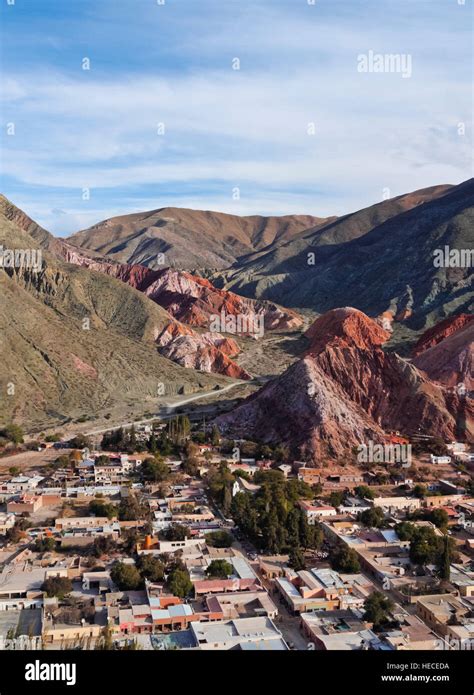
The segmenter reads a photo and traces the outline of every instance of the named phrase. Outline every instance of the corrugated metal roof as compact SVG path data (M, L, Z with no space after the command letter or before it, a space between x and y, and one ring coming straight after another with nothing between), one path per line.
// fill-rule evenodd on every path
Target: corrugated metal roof
M387 542L394 543L399 542L399 538L396 532L392 529L389 529L385 530L381 530L381 533L384 538Z
M192 615L193 612L191 607L186 604L180 604L176 605L173 605L168 608L171 617L187 616Z
M287 580L283 578L277 578L278 579L276 581L280 584L287 594L292 596L295 597L300 597L300 595L296 587Z
M252 579L256 578L256 574L244 558L234 557L230 559L238 576L242 579Z
M170 617L169 612L168 610L158 609L152 609L151 613L152 615L153 620L160 620L167 619Z

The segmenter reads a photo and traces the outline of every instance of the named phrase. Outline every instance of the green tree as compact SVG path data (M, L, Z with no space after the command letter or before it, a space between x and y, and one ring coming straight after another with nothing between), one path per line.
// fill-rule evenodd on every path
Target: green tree
M432 528L428 527L416 527L410 542L410 559L414 564L423 565L435 563L439 553L439 540Z
M205 539L208 546L220 548L228 548L232 546L234 540L232 534L224 530L219 530L210 532L205 535Z
M305 561L303 553L299 547L295 547L291 549L289 556L289 566L295 570L295 571L299 571L305 569Z
M118 510L118 517L120 521L131 521L140 520L147 517L149 512L147 508L140 504L135 495L129 494L128 496L121 500Z
M109 554L113 552L117 549L117 543L113 539L108 536L100 536L95 538L92 546L91 552L94 557L101 557L105 555Z
M160 533L160 538L164 540L171 541L183 541L190 537L191 533L190 529L186 526L179 524L173 524L166 529L163 529Z
M449 518L447 512L443 509L438 508L429 512L425 517L439 528L445 531L448 527Z
M407 541L411 540L414 536L416 532L416 526L410 522L404 521L396 525L396 532L398 536L401 541Z
M109 520L117 516L117 507L111 503L107 503L101 500L92 500L89 504L89 514L98 517L107 517Z
M372 507L360 513L358 517L362 524L367 527L374 528L381 528L384 524L385 520L383 510L379 507Z
M440 554L438 564L438 571L439 575L442 580L449 581L450 579L451 552L449 535L446 533L443 539L443 548Z
M274 450L274 459L278 464L287 463L290 457L290 451L288 446L284 445L277 445Z
M233 573L233 565L227 561L223 559L216 559L212 560L206 570L206 573L209 578L220 578L225 579Z
M220 443L220 439L221 439L219 430L217 426L213 425L211 433L211 441L212 445L217 447Z
M134 453L136 448L137 442L136 433L134 425L132 423L128 436L128 448L132 454L133 453Z
M355 494L358 496L362 498L369 499L373 500L375 498L375 494L373 490L368 486L364 485L360 485L355 488Z
M37 552L49 552L54 550L56 546L56 542L54 538L50 537L45 537L43 538L37 538L33 545L33 549Z
M345 495L346 494L342 491L332 491L329 497L329 501L330 505L337 508L337 507L341 506L344 501Z
M182 464L182 469L184 473L193 477L197 477L199 472L199 460L194 456L187 456L184 460Z
M22 428L18 425L12 423L8 425L4 428L0 430L0 435L15 444L23 443L24 439L24 433Z
M56 597L62 599L68 594L72 591L72 583L70 579L66 577L60 577L56 576L54 577L48 577L43 583L41 589L49 598Z
M344 545L340 545L332 555L331 560L332 567L337 571L350 574L360 572L360 565L358 557L355 550Z
M193 588L193 585L190 579L189 574L186 569L176 568L170 572L167 578L167 585L172 594L181 598L186 598L191 592Z
M273 455L273 452L271 447L265 444L258 446L258 450L257 454L260 459L267 460L272 459Z
M224 486L223 493L223 499L222 503L223 511L226 516L229 514L231 508L232 500L232 488L229 482Z
M323 533L321 527L318 523L313 524L309 524L306 516L302 510L300 510L299 536L301 545L303 549L316 549L321 546L323 539Z
M425 486L420 484L418 484L414 486L413 491L414 496L418 498L424 498L427 494L427 490Z
M377 630L381 628L388 622L390 613L394 609L394 604L390 597L378 591L375 591L368 596L364 603L365 612L364 616L364 620L373 623L374 629Z
M163 580L165 575L165 565L161 560L151 555L147 554L145 555L141 555L138 560L138 568L142 577L154 582L158 582Z
M53 434L46 435L44 439L46 443L47 442L50 443L50 442L55 443L60 441L63 434L59 433L51 433Z
M170 470L167 464L159 457L148 458L143 462L140 470L142 475L145 480L156 482L162 482L166 480L170 477Z
M142 585L142 578L137 568L134 564L130 564L121 562L117 562L112 566L111 573L111 577L115 585L122 591L134 590L139 589Z
M5 537L8 543L12 543L14 544L18 543L25 538L25 530L24 526L20 520L15 522L14 526L8 529L5 534Z
M71 448L82 450L82 449L86 448L91 449L91 444L90 439L85 436L86 435L79 433L74 438L70 440L69 444Z

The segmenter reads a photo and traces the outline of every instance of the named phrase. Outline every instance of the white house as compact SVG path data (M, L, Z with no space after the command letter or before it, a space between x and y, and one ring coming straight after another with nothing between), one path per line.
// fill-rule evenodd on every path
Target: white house
M317 520L337 515L337 511L334 507L326 505L314 505L305 501L301 501L300 505L304 512L307 518L308 524L314 524Z
M436 464L447 464L451 463L451 457L449 456L436 456L432 454L431 453L430 459L431 457L431 463Z

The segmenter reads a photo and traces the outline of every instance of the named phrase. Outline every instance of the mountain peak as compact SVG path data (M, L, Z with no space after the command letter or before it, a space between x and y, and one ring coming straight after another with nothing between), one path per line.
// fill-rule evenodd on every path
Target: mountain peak
M367 316L362 312L352 307L344 307L330 310L316 320L307 331L305 335L312 341L308 353L317 354L329 347L355 347L362 350L368 350L381 345L389 339L390 332L382 328L380 324Z

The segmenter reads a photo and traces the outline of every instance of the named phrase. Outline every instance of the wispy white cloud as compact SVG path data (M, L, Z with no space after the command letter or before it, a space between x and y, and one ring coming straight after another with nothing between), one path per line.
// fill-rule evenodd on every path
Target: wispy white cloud
M438 6L427 18L425 0L396 3L405 22L397 20L392 1L369 2L362 13L355 13L352 3L321 0L318 9L260 0L246 13L241 2L227 4L207 2L186 4L187 12L139 6L126 0L114 12L114 3L86 3L89 11L78 23L83 28L97 27L98 19L106 20L100 45L98 30L90 38L91 71L78 69L86 40L82 32L73 37L51 34L52 50L61 45L71 64L51 64L51 55L24 71L18 62L8 68L2 107L3 122L15 122L15 136L4 136L4 175L9 196L26 201L26 210L55 231L71 231L123 210L123 201L156 207L170 203L232 211L273 213L306 212L318 215L340 214L379 200L387 187L393 195L437 183L456 183L470 176L470 105L469 71L465 66L469 37L457 8L448 14ZM369 50L411 52L414 72L409 80L397 74L358 74L357 53ZM122 39L123 59L107 60L102 48L110 35L112 48ZM132 48L140 38L144 42L139 70ZM154 35L163 45L159 57L149 39ZM91 188L91 201L80 199L83 187ZM241 70L232 70L231 59L241 57ZM240 187L240 202L232 199L233 188ZM158 123L164 123L165 135L157 135ZM308 134L308 124L314 124L315 135ZM465 123L465 134L460 134L459 123ZM160 17L158 30L152 17Z

